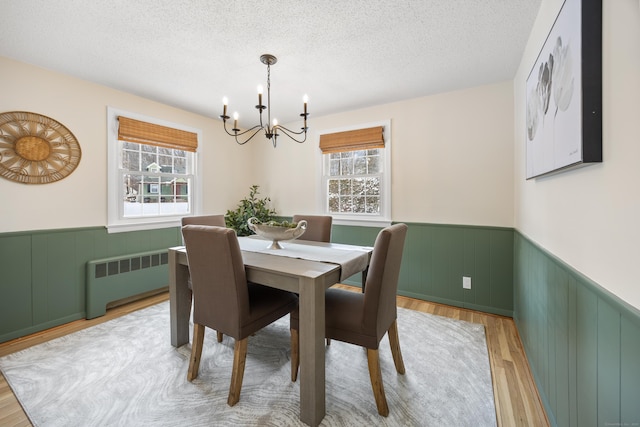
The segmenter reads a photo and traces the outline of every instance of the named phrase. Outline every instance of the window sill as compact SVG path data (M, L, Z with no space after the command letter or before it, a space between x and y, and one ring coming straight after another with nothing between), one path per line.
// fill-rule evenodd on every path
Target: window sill
M111 224L106 226L107 230L109 234L114 233L128 232L146 230L158 229L176 227L181 227L181 218L172 218L159 221L155 221L151 222L147 220L143 222L124 222L116 224Z
M387 227L391 225L391 220L377 219L370 219L362 218L364 219L346 218L342 218L333 216L333 224L336 225L352 226L371 227L378 227L382 228Z

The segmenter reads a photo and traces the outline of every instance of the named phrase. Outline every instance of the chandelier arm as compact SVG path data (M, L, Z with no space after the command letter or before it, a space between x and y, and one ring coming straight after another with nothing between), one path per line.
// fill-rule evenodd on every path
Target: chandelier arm
M223 121L224 126L223 126L226 133L230 136L241 136L254 130L257 129L259 130L264 128L265 127L260 124L261 125L256 125L253 127L244 131L236 133L234 132L229 132L226 127L226 121Z
M277 129L283 132L281 133L285 135L288 137L292 140L298 143L303 143L306 141L307 133L306 131L296 132L286 128L279 125L278 125ZM297 139L294 135L302 135L300 134L304 134L304 138L301 140Z
M256 126L255 127L249 130L243 132L237 135L235 135L235 140L238 145L243 145L250 141L250 140L263 129ZM254 133L244 141L240 142L237 137L245 134L254 129L256 129Z
M290 134L301 135L304 133L306 133L307 128L301 128L301 130L299 132L295 131L283 126L278 124L276 128L281 129L285 131Z

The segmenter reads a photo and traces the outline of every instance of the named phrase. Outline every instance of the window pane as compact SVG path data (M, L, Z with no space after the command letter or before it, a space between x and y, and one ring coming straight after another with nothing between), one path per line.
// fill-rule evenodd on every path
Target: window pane
M340 206L339 211L342 212L352 212L353 201L351 196L346 196L348 197L340 197Z
M328 192L330 196L339 194L339 180L335 179L330 179L328 185Z
M328 202L328 206L329 212L339 212L339 197L334 195L330 195L329 198Z
M124 208L123 217L133 217L142 216L143 212L143 204L138 202L134 199L132 200L126 200L124 203Z
M380 179L378 178L370 178L366 179L366 191L365 191L367 195L374 195L379 196L380 194Z
M332 159L331 161L330 159L329 174L331 176L335 176L339 175L340 167L340 160L338 159Z
M182 157L176 157L174 160L174 173L177 174L184 174L188 173L187 166L187 159Z
M142 181L142 177L139 175L134 175L124 174L124 200L132 202L139 202L138 197L140 189L140 184Z
M365 212L368 213L372 213L376 214L380 212L380 201L379 197L366 197L366 207Z
M354 213L361 213L365 212L365 197L354 197L353 200L353 205Z
M139 160L140 162L140 155L138 151L129 151L127 150L123 152L122 163L122 168L126 170L133 171L140 171Z
M358 151L359 155L357 155L354 159L354 174L362 175L367 173L367 158L363 155L363 151Z
M353 159L351 158L343 158L341 161L340 174L343 175L351 175L353 172Z
M364 195L365 193L365 184L366 180L363 178L355 178L357 179L353 179L352 186L352 193L355 195Z
M165 173L173 173L173 160L171 156L164 156L162 155L158 157L158 163L161 167L161 171Z
M381 171L381 163L380 156L376 155L375 156L371 156L367 157L367 166L368 172L369 174L380 173Z
M141 165L142 171L148 171L150 166L153 164L157 164L156 161L157 156L155 154L146 152L145 153L143 149Z
M351 179L341 179L339 182L339 189L340 187L339 194L342 195L349 195L349 197L352 193Z

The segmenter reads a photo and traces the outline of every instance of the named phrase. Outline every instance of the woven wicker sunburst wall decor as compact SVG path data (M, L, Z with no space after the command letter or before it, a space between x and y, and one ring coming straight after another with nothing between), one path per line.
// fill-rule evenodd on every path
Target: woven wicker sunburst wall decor
M15 111L11 112L0 113L0 176L16 182L28 184L43 184L58 181L70 175L78 165L81 157L81 150L78 142L74 135L62 124L48 117L30 112Z

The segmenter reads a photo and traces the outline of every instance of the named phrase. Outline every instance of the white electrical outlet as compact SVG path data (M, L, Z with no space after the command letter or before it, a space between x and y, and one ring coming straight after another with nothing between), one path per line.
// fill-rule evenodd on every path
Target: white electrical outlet
M463 289L471 289L471 277L469 277L463 276Z

